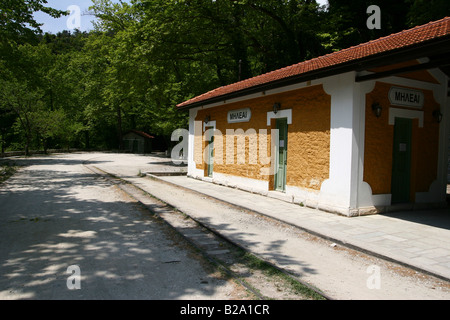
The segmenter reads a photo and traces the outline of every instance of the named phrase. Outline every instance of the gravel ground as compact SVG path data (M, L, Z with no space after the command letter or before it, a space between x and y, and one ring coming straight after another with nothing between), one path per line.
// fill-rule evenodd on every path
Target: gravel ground
M0 299L244 299L248 297L247 292L233 281L228 280L201 257L177 234L147 214L129 197L115 186L100 178L81 165L86 155L75 154L13 159L17 164L24 166L12 177L0 185ZM68 271L68 266L79 266L80 278ZM73 289L79 279L80 289L68 290L68 278Z
M383 299L404 299L408 300L425 299L433 299L446 300L450 299L450 283L369 255L337 245L294 228L257 215L240 210L211 199L207 199L202 195L146 178L137 177L138 170L142 172L152 171L154 166L161 160L155 158L132 155L92 155L90 164L129 181L205 224L254 253L297 275L299 279L318 288L330 297L341 300L362 299L376 300ZM380 282L379 289L376 282L370 282L370 276L375 274L373 266L379 268Z
M7 214L1 214L0 244L9 243L0 248L1 265L0 298L78 297L82 298L111 297L133 297L143 296L162 299L246 299L245 292L234 283L224 281L217 273L205 271L203 264L169 235L165 234L151 219L144 218L132 201L110 184L83 169L82 163L95 167L129 181L221 233L247 249L295 274L302 280L318 288L334 299L450 299L450 288L447 282L417 272L332 243L281 223L213 201L207 201L203 196L150 179L139 177L138 173L177 170L166 158L119 154L86 153L21 160L22 164L32 160L33 166L27 167L0 188L0 206L7 209ZM71 291L66 288L66 267L72 264L79 264L82 272L82 290ZM381 269L381 287L375 290L368 287L368 268L375 265ZM269 285L266 289L274 299L289 298L284 291ZM53 159L50 167L47 159ZM183 260L183 264L171 262Z

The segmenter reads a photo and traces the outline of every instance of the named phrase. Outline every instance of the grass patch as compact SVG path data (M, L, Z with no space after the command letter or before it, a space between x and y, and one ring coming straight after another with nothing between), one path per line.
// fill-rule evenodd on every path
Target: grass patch
M254 270L258 270L263 273L269 278L276 279L284 285L286 289L288 289L295 293L306 297L313 300L327 300L321 295L315 291L311 288L297 280L293 277L288 274L277 268L271 264L243 250L239 250L238 255L238 260L249 268Z
M13 175L14 175L17 170L17 166L8 163L4 164L6 163L2 164L0 164L0 183L2 183L8 179Z

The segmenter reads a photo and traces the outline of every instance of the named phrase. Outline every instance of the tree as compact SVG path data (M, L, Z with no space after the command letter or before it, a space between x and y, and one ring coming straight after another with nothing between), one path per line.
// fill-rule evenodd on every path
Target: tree
M138 0L114 3L110 0L93 0L92 10L98 19L95 30L87 33L66 31L56 34L42 34L32 14L40 10L56 17L66 13L47 7L45 0L4 0L0 5L0 138L3 150L17 141L27 150L32 147L91 147L112 149L121 148L122 132L135 129L166 137L169 144L172 130L187 127L187 116L174 108L178 103L218 87L222 86L396 32L450 14L448 0L330 0L328 9L320 7L315 0ZM367 29L367 7L373 4L381 8L381 29Z
M17 81L8 81L0 80L0 89L1 106L3 110L14 112L17 116L16 127L19 128L25 137L25 142L24 149L26 155L29 155L30 148L33 137L33 131L35 127L35 121L36 119L34 115L42 108L42 92L38 91L30 91L26 85Z
M0 103L0 140L1 148L0 153L3 154L8 146L12 143L14 134L13 130L13 126L16 120L16 115L12 110L5 108L4 109Z
M40 28L41 24L35 21L33 14L34 12L41 11L55 18L68 14L66 12L58 10L45 6L47 0L4 0L0 2L0 76L7 76L8 72L7 68L10 63L14 62L16 45L34 41L36 35L42 32Z
M407 16L407 23L409 27L412 27L441 19L447 16L450 16L450 1L446 0L407 0L406 3L410 9L409 10Z
M154 50L148 50L148 42L141 38L157 36L155 31L148 35L140 28L143 24L139 22L144 15L140 11L138 16L137 7L132 7L127 4L113 4L108 0L94 1L93 11L101 19L97 25L97 32L89 40L87 46L88 55L93 54L92 59L99 61L96 65L102 67L99 71L103 76L96 81L97 93L102 97L97 103L90 103L89 109L103 110L102 114L112 119L115 114L118 146L121 147L122 140L121 136L122 132L131 129L139 129L157 134L170 136L170 129L177 125L175 118L181 118L178 113L172 112L177 101L179 88L176 82L180 80L179 62L170 60L168 52L158 52L159 46ZM101 56L96 54L102 52Z
M398 0L394 1L388 0L329 0L329 5L327 15L327 32L323 35L329 40L327 45L334 50L338 50L342 49L382 37L406 29L406 20L408 9L407 0ZM367 8L371 5L377 5L381 11L381 29L369 29L366 24L368 19Z
M0 4L0 38L4 38L17 39L18 36L23 36L28 35L31 33L37 33L41 32L40 27L42 25L36 22L33 16L33 12L41 11L55 18L58 18L62 15L67 15L67 12L58 10L45 6L48 2L45 0L3 0Z

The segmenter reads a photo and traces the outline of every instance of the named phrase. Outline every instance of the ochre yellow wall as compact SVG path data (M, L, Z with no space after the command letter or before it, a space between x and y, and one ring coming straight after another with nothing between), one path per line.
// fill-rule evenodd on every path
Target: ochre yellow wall
M365 145L364 160L364 181L371 186L373 194L391 194L392 163L393 141L394 125L389 125L388 120L390 102L388 96L389 90L393 85L381 82L377 82L373 91L366 95ZM411 171L411 198L413 201L415 192L427 192L431 184L437 177L438 148L439 138L439 125L433 118L432 111L440 107L434 99L432 91L419 89L424 93L425 101L423 109L424 113L424 123L423 128L419 128L419 124L417 119L413 119L412 140ZM381 118L376 118L372 110L372 103L377 102L383 107ZM399 106L391 106L395 108L403 108ZM419 110L414 108L408 108L412 110Z
M214 172L261 180L269 181L269 185L273 187L273 176L260 175L260 169L270 167L261 163L258 158L257 164L249 164L249 151L252 146L248 144L253 139L246 139L246 164L238 164L236 159L233 164L226 164L226 129L241 129L245 131L249 129L255 129L258 137L259 129L268 129L267 144L268 156L270 156L270 129L275 127L275 122L273 118L271 126L267 126L267 112L272 111L273 103L281 103L281 110L292 109L292 124L288 125L287 185L319 190L322 182L328 178L329 172L330 138L330 109L331 101L330 96L325 93L321 85L317 85L287 92L216 107L208 109L199 110L196 117L195 121L202 121L209 115L211 121L216 121L216 130L220 130L223 135L223 164L214 163ZM233 123L227 123L227 111L243 108L250 108L252 114L250 122ZM196 134L194 143L197 147L194 152L194 159L201 159L201 152L199 145L205 147L201 141L202 137ZM205 166L204 161L196 162L197 168L203 170ZM237 141L235 139L234 154L237 158ZM255 143L259 144L257 138Z
M324 92L322 86L316 86L312 88L304 89L301 94L293 98L292 125L288 126L288 139L287 180L287 185L320 190L321 185L324 180L329 178L330 142L331 97Z

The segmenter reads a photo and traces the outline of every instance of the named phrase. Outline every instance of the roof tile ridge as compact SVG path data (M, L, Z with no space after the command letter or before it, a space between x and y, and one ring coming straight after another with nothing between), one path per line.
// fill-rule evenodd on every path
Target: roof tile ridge
M256 76L257 77L277 72L288 69L317 60L321 60L331 56L337 55L338 53L343 54L347 52L356 48L362 47L382 41L388 39L399 36L402 34L417 31L417 29L425 28L432 25L441 23L447 20L450 24L450 17L445 17L439 20L432 21L422 25L419 25L409 29L405 29L396 33L375 39L365 42L356 45L323 55L306 60L278 69ZM252 79L254 78L249 78Z
M346 53L357 48L365 47L379 42L398 37L406 33L406 34L413 33L419 29L425 29L428 27L446 22L447 22L449 28L446 32L447 34L450 33L450 21L450 17L444 17L444 18L434 21L429 22L425 24L416 26L409 29L407 29L382 37L362 43L317 57L306 60L290 65L277 69L254 76L237 82L231 83L227 85L221 86L195 97L180 104L180 105L189 104L190 101L194 100L198 100L208 95L214 94L215 92L223 90L229 87L237 87L241 86L246 83L258 81L258 79L264 78L274 74L278 74L291 69L299 67L306 64L324 60L333 56L341 55Z
M439 20L429 22L425 24L416 26L409 29L405 29L396 33L391 34L386 36L371 40L346 48L327 54L316 58L314 59L317 59L331 55L337 54L338 53L344 53L353 49L366 46L372 44L392 38L397 37L403 34L408 33L412 33L418 29L425 29L425 28L435 24L440 24L448 19L449 24L450 22L450 17L446 17Z

